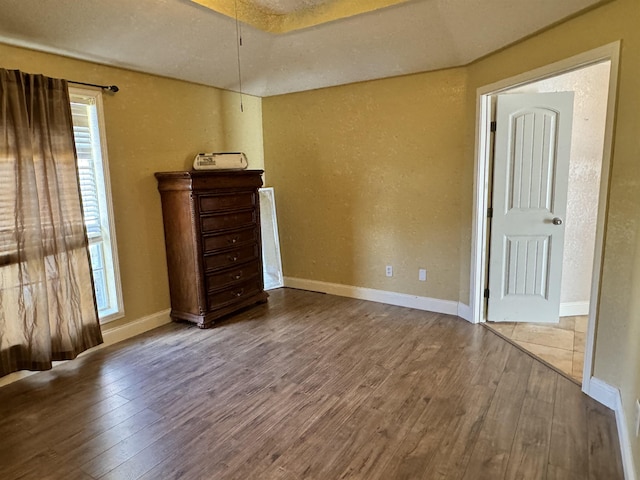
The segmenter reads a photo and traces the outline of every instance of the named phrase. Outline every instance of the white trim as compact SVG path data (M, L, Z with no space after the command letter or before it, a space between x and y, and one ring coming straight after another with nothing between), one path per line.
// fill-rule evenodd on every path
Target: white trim
M617 402L617 400L620 396L618 389L595 377L592 377L590 383L590 388L589 392L584 392L603 405L615 411Z
M473 323L473 313L469 305L467 305L461 302L458 302L458 306L457 315L461 318L471 323Z
M113 206L111 190L110 173L108 158L107 142L102 89L75 87L68 87L70 97L87 97L95 100L97 122L100 146L100 161L102 180L104 187L104 195L102 208L106 207L108 228L104 228L104 241L109 247L109 251L105 253L105 260L111 268L105 268L108 280L109 295L113 301L113 295L118 307L110 313L100 318L101 326L125 316L119 264Z
M560 311L559 316L562 317L580 316L584 316L589 314L590 302L586 301L581 302L564 302L560 304Z
M491 113L491 101L490 97L481 93L482 88L477 92L476 123L475 160L474 167L474 210L472 222L472 242L470 284L470 307L472 315L472 323L484 322L484 296L486 272L484 249L487 242L487 223L488 195L490 178L489 173L489 159L491 155L490 133Z
M115 293L119 310L101 320L102 324L113 321L124 316L124 305L121 282L115 223L115 217L113 209L112 192L110 177L110 173L108 157L106 131L102 89L95 96L97 109L96 111L99 127L102 169L106 201L107 214L109 225L109 243L111 247L112 280L115 288Z
M121 326L102 331L103 337L103 343L80 354L79 357L99 349L119 342L153 329L171 322L170 314L170 308L141 318ZM0 378L0 388L14 382L40 372L34 371L18 371ZM66 362L53 362L53 368L62 363L67 363Z
M458 316L458 302L386 291L346 285L284 276L284 285L287 287L300 289L371 301L421 310Z
M19 371L12 373L0 378L0 388L17 381L30 376L40 372L34 371Z
M615 413L618 434L619 438L624 474L626 480L636 480L635 467L631 439L619 389L618 389L595 377L591 377L589 384L589 391L585 392L592 398L612 409Z
M620 52L620 41L607 45L610 50L608 57L611 63L605 130L598 209L592 275L592 282L590 296L591 300L590 304L583 372L583 391L587 392L594 370L593 359L595 351L595 339L598 314L600 303L600 291L604 257L604 245L605 225L607 213L609 188L609 179L613 149L613 139L616 110Z
M491 118L491 96L508 89L568 72L605 61L611 61L608 100L599 199L591 293L583 375L583 392L588 392L593 369L593 357L595 349L595 339L596 321L599 304L603 254L603 245L608 197L609 172L611 163L620 53L621 41L616 41L598 48L534 70L478 88L477 93L475 162L474 167L474 200L470 284L470 309L472 314L471 323L485 322L484 281L486 275L485 254L487 223L486 213L488 204L489 160L489 126Z
M104 343L99 347L105 347L119 342L140 334L171 322L170 314L170 308L141 318L118 327L102 330Z

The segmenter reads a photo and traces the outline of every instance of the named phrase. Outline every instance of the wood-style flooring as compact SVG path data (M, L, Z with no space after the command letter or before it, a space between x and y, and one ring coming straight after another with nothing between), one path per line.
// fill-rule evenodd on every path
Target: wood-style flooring
M282 289L271 292L269 303L246 311L210 330L201 330L186 324L170 324L9 385L0 389L0 479L13 479L300 479L492 479L622 479L621 460L613 412L582 394L578 386L488 330L455 317L303 291Z
M494 330L576 381L582 385L588 316L576 316L574 317L562 317L557 324L541 323L488 322L484 325Z

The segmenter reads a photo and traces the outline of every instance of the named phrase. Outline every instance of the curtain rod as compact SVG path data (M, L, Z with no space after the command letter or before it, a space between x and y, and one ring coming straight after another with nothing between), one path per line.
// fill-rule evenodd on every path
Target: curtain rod
M68 80L69 83L94 87L100 88L107 91L114 93L118 92L119 91L119 87L115 85L101 85L89 83L80 82Z

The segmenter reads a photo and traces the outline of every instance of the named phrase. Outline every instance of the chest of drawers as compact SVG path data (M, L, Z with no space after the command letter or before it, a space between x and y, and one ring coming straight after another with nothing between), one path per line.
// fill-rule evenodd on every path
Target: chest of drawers
M263 288L259 201L258 188L262 185L261 170L226 171L159 172L155 174L162 204L171 305L171 317L175 320L185 320L197 323L200 328L208 328L218 319L244 307L266 301L267 295Z

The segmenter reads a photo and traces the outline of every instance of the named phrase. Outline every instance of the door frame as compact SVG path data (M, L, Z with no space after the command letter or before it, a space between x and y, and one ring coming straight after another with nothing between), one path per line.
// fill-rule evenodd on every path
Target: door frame
M582 390L588 394L593 368L593 356L595 349L595 335L600 298L600 281L602 273L603 250L608 204L609 179L616 105L620 50L621 42L617 41L606 45L537 69L478 88L476 96L476 131L474 177L474 199L472 233L471 271L470 286L470 306L472 323L482 323L486 321L486 304L484 294L488 250L487 219L488 195L490 190L489 166L491 158L491 135L492 97L507 90L585 67L605 61L610 61L610 73L599 198L589 314L585 352Z

